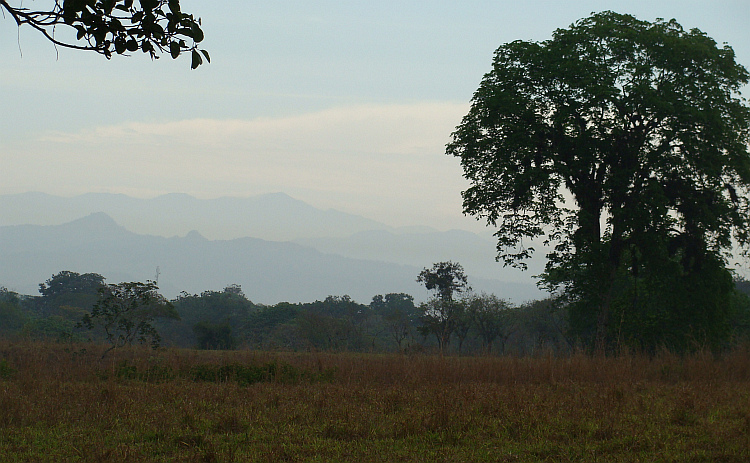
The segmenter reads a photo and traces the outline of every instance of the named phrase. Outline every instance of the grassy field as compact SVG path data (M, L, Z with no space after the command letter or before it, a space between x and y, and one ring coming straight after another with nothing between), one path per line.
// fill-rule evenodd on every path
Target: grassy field
M717 360L710 355L681 358L676 356L599 358L580 355L567 358L490 358L307 353L211 352L136 349L117 352L101 361L103 347L0 342L0 462L127 461L245 462L308 461L405 462L662 461L750 462L750 351L737 351Z

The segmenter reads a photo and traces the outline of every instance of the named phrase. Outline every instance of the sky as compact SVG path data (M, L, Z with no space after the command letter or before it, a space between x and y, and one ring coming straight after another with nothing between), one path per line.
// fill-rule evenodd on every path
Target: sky
M603 9L632 14L641 19L674 18L685 28L699 28L720 43L727 42L734 48L739 62L750 68L750 4L747 0L509 1L277 1L273 2L182 0L182 10L201 17L211 62L191 72L189 56L153 61L143 54L107 59L92 53L56 48L27 26L19 30L8 16L0 18L0 195L33 191L69 196L90 192L122 193L145 199L167 193L185 193L202 198L283 192L323 209L332 208L374 219L392 226L428 225L438 229L484 230L483 224L462 214L461 193L467 186L458 160L445 155L445 145L464 114L497 46L515 40L547 40L554 31ZM42 9L50 0L25 0L24 6Z

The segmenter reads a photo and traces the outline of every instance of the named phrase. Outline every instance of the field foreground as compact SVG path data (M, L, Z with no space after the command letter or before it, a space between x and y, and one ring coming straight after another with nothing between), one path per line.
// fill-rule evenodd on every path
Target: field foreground
M717 359L709 355L599 358L580 355L567 358L494 358L340 354L311 354L137 349L120 351L100 361L102 346L4 343L0 344L0 461L66 462L129 461L245 462L308 461L406 462L667 461L750 462L750 352L738 351Z

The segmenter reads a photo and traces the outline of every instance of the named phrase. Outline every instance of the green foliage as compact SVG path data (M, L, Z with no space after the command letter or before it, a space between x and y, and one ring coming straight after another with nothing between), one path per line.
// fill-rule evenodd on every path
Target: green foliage
M153 325L154 318L180 318L172 305L157 293L158 287L152 282L143 283L137 282L107 285L100 290L100 298L90 313L85 315L79 325L91 330L98 326L104 333L105 340L110 344L110 348L104 352L103 356L113 349L138 342L144 344L148 341L155 350L160 344L161 337Z
M455 292L461 293L470 289L463 267L457 263L448 261L444 262L435 263L431 269L424 268L417 277L417 282L423 283L427 289L436 291L439 298L447 301L452 300Z
M379 295L374 296L369 307L377 313L387 317L391 316L396 317L413 314L415 308L413 296L403 293L389 293L384 296Z
M88 294L97 294L99 290L104 284L104 277L98 274L92 273L80 274L76 272L68 271L61 271L53 276L44 283L39 284L39 291L43 297L50 299L55 299L70 294L75 294L79 293Z
M410 295L402 293L389 293L384 296L380 295L374 296L370 305L371 310L380 318L392 340L396 343L399 351L402 351L405 347L404 342L412 336L415 327L419 320L420 311L415 307L413 297Z
M735 242L747 246L750 227L750 110L738 92L750 79L749 71L735 62L733 50L727 45L720 47L697 28L686 32L675 20L650 23L625 15L604 11L555 32L552 39L540 43L515 41L497 49L492 68L473 97L471 109L456 130L446 153L460 157L465 177L473 184L463 194L465 212L483 218L497 230L499 260L525 269L525 261L535 250L523 241L538 239L552 248L542 280L549 289L560 289L569 303L571 328L582 343L610 349L623 342L649 348L658 344L684 350L692 337L697 344L720 345L726 338L726 303L733 291L727 283L724 255Z
M55 2L50 11L37 11L24 8L21 1L18 6L12 6L9 1L0 1L0 9L7 11L19 26L27 24L56 45L68 48L93 51L109 58L114 54L125 55L139 50L150 55L152 59L158 59L160 53L168 52L173 59L185 52L191 52L191 68L195 69L203 62L203 58L210 62L208 51L198 49L198 45L204 38L199 18L181 11L179 0L143 0L136 4L131 0L66 0ZM76 43L64 41L54 31L59 27L69 27L76 32Z
M298 305L282 302L272 306L261 307L257 310L250 313L243 328L247 335L247 340L252 347L264 349L281 347L290 349L294 349L296 346L294 339L290 339L288 335L293 334L297 330L293 323L298 314L299 309Z
M527 302L518 307L513 315L515 329L513 336L516 340L510 350L523 355L531 355L539 351L546 352L552 352L556 354L569 354L576 346L576 337L571 337L569 308L562 297L552 297L544 299Z
M446 353L450 344L451 338L460 322L464 317L466 309L463 301L457 301L435 297L420 305L421 315L418 330L423 336L434 335L441 353Z
M18 293L11 291L4 287L0 285L0 302L16 305L20 304L20 298Z
M468 332L469 320L466 314L466 307L463 301L454 301L453 293L461 293L470 289L463 267L457 263L448 261L433 264L432 269L424 268L417 277L417 282L423 283L428 290L435 290L436 296L420 305L420 326L417 330L425 336L431 334L435 336L439 348L442 353L446 353L450 343L451 337L454 333L458 334L460 346Z
M198 295L189 295L183 292L175 302L175 307L185 321L192 324L202 321L218 324L226 322L235 327L241 325L250 312L255 309L255 305L249 300L245 296L237 286L229 286L222 291L205 291Z
M707 347L715 350L723 346L728 340L731 332L729 322L734 286L730 272L725 268L723 262L709 254L694 268L686 270L678 260L665 258L643 269L637 279L627 272L621 272L616 281L616 288L613 292L612 311L612 331L618 335L622 344L653 353L663 346L683 352L701 350Z
M308 348L316 350L331 351L345 350L350 333L349 327L345 320L320 310L305 310L297 317L296 324L299 334L304 341Z
M230 350L236 348L238 343L236 339L232 334L231 326L227 323L215 324L206 321L197 323L192 327L197 341L197 346L199 349Z
M514 320L517 310L512 308L508 302L493 295L482 294L480 295L470 295L465 302L467 309L466 313L474 328L481 339L486 353L492 352L493 343L497 340L500 341L500 352L503 353L508 339L517 328L517 320Z
M198 338L198 334L210 336L214 329L226 325L237 339L229 344L234 345L246 339L236 335L246 323L247 317L257 309L256 305L246 298L239 285L229 285L222 291L205 291L200 294L191 295L183 292L173 303L175 310L180 314L180 321L164 321L159 323L159 327L164 336L165 341L171 344L187 347L192 347L201 343ZM196 332L194 327L199 324L203 324ZM211 339L205 338L210 343L214 343ZM204 328L211 328L207 332Z
M743 278L735 279L736 289L732 295L730 306L729 324L731 331L731 340L733 345L750 345L750 283Z
M78 337L75 332L76 330L76 322L67 318L57 315L53 315L45 317L33 318L23 325L21 332L23 336L30 339L64 341L74 340Z
M23 309L18 294L8 290L4 287L0 287L0 336L8 336L19 332L28 319L28 315Z
M40 302L43 315L58 315L66 318L78 320L82 316L81 312L90 310L99 298L99 290L105 285L103 276L95 273L80 274L72 271L63 271L54 275L44 283L39 284L39 291L41 295Z
M316 301L312 303L301 304L296 322L300 335L310 348L321 350L362 350L371 345L368 341L371 336L369 329L373 320L370 307L356 302L347 295L342 296L329 296L323 301Z
M20 336L40 340L83 340L75 329L75 323L92 308L98 298L98 291L104 283L104 278L100 275L92 273L82 274L68 271L64 271L54 275L44 283L39 285L41 296L21 296L4 288L0 288L0 336Z

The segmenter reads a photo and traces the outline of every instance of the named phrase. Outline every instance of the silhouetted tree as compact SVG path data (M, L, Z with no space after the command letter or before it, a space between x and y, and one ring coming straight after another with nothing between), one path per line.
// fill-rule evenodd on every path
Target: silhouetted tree
M543 282L551 289L561 289L569 303L571 328L587 345L611 348L621 342L663 344L683 349L690 341L718 346L727 335L727 308L732 291L731 278L725 267L725 255L735 243L746 246L750 240L750 109L738 93L750 77L728 45L721 47L697 28L686 32L675 20L650 22L605 11L579 21L543 42L514 41L496 50L491 71L485 75L472 100L471 109L454 133L446 153L459 157L470 186L463 194L465 212L485 219L497 229L499 259L522 268L534 249L523 242L539 238L551 246Z

